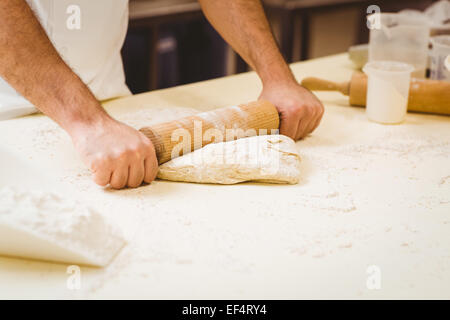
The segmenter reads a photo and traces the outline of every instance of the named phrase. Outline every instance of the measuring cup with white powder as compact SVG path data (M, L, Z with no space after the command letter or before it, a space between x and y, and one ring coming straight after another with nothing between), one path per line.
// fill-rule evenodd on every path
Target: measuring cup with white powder
M375 61L367 63L362 70L368 75L367 99L366 108L366 113L369 120L385 124L393 124L402 122L406 116L409 93L411 74L414 69L412 65L405 63L393 61Z

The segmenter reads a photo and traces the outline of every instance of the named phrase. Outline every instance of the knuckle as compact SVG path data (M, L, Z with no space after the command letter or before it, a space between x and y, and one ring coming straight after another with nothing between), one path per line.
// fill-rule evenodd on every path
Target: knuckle
M294 114L298 114L302 112L304 108L303 107L302 105L294 102L292 102L290 108L290 109L293 115Z
M89 168L92 172L96 172L101 168L101 164L94 160L90 163Z
M305 110L309 115L313 115L317 113L318 112L316 104L312 104L308 105L305 109Z
M128 148L122 151L122 157L128 158L134 155L135 152L134 151L132 148Z
M143 145L143 146L148 148L151 144L152 144L150 140L142 134L141 141L141 142Z
M307 116L308 112L303 108L301 109L297 109L293 111L293 116L298 119L300 119L306 116Z
M284 115L286 117L283 117L287 120L297 116L300 112L301 112L299 108L295 107L290 107L292 108L287 108Z
M323 105L321 103L320 108L319 116L320 114L321 118L324 114L325 112L325 109Z
M305 118L305 117L307 118L311 116L313 111L311 107L307 105L302 108L302 117Z
M94 171L98 171L105 167L109 164L108 158L103 155L100 154L95 156L91 162L90 168Z
M133 149L134 148L125 148L127 149L122 149L115 152L114 155L114 161L127 161L135 157L136 153Z
M122 150L116 149L109 155L108 156L109 161L112 162L116 162L124 157L124 151Z
M143 149L144 151L143 145L139 144L138 145L134 145L130 147L127 151L127 156L128 156L134 159L139 159L142 157Z
M289 98L291 99L287 99L285 103L286 106L291 109L295 109L298 108L299 104L297 100L295 99Z
M310 107L312 108L308 108L308 113L311 118L315 119L319 114L319 109L315 107Z
M130 151L132 151L134 153L140 152L145 146L143 142L139 141L139 142L135 144L130 146Z

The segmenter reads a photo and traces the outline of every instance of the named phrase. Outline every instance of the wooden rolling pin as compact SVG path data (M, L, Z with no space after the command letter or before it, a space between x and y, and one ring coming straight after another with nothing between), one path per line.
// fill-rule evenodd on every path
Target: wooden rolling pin
M411 82L408 104L408 111L437 114L446 115L450 115L450 82L434 80L418 79L413 78ZM338 91L349 97L349 104L357 106L366 106L367 76L361 72L355 72L352 76L351 81L339 83L329 81L312 77L303 79L301 84L306 88L313 91Z
M212 142L219 142L204 133L211 129L216 129L215 132L220 132L223 136L223 141L233 140L238 137L227 134L227 129L239 129L247 135L252 135L251 132L258 134L269 134L279 128L279 117L277 109L270 102L262 101L257 101L243 105L221 108L187 117L177 120L142 128L139 130L152 141L155 147L158 163L162 164L174 158L202 147ZM179 150L181 145L188 148ZM175 147L175 154L171 155ZM200 137L195 140L194 137Z

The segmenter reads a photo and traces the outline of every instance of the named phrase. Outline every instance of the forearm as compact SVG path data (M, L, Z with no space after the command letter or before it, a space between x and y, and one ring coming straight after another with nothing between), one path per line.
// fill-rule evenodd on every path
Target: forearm
M292 73L283 58L278 48L261 4L260 0L229 0L225 1L209 0L199 0L206 16L211 23L222 36L259 75L264 85L270 85L276 83L281 83L294 80Z
M27 3L23 0L1 0L0 5L0 19L1 23L0 34L0 76L41 111L53 119L68 131L74 130L79 126L85 126L107 117L106 113L87 87L81 80L64 62L55 49Z

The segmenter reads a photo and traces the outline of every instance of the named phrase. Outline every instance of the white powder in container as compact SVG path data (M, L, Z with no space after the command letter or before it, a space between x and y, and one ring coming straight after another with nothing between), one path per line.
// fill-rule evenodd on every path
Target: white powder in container
M408 98L400 93L397 88L393 86L391 82L377 76L373 76L369 79L371 90L368 90L367 97L367 105L366 109L367 115L370 120L382 123L389 123L387 124L399 123L403 121L406 115L407 109Z
M411 76L411 74L414 70L413 66L402 62L392 61L371 61L364 66L363 70L368 75L366 113L369 119L376 122L387 124L393 124L402 122L406 116Z
M74 264L97 266L106 266L116 255L126 243L120 231L111 224L107 222L102 215L78 202L65 199L54 193L18 190L7 187L0 189L0 255Z

